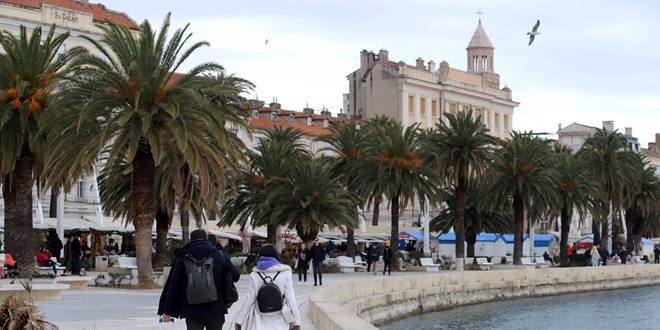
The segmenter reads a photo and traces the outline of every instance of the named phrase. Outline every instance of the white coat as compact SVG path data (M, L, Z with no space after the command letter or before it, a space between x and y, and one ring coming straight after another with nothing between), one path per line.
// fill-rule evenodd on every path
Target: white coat
M291 269L288 265L277 264L265 270L260 270L255 267L250 275L250 283L245 300L241 308L236 315L235 322L241 325L241 330L281 329L286 330L290 329L290 325L284 320L282 313L275 313L261 314L256 304L257 294L259 289L262 285L263 281L257 272L261 272L270 277L274 277L279 270L280 273L274 282L285 296L285 300L288 304L294 317L295 325L301 325L300 315L293 288L292 275Z

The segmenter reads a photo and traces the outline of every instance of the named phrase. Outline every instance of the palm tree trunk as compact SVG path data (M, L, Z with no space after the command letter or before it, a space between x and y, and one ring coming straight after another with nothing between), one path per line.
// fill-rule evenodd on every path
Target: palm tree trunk
M513 264L517 265L521 264L522 253L523 247L523 237L524 213L524 202L522 198L516 194L513 199L514 217L514 239L513 260Z
M472 227L468 227L466 231L465 239L467 244L467 256L468 258L477 256L475 254L475 248L477 235L475 231L474 231Z
M34 158L26 139L22 146L21 154L16 160L12 178L10 179L12 175L8 175L4 178L2 186L5 206L5 250L10 251L21 270L32 269L34 264L34 244L32 210L33 203L32 196L32 187L33 183L32 179L34 163Z
M182 168L181 173L183 180L183 192L179 201L179 207L180 219L182 230L182 235L183 245L187 244L190 240L189 236L190 214L190 208L192 189L191 179L190 177L189 168L186 163Z
M599 227L600 225L596 218L592 217L592 229L594 244L603 246L601 244L601 237Z
M277 225L274 225L270 224L268 225L267 226L267 236L266 241L267 243L276 244L277 238Z
M641 245L635 244L636 243L634 235L634 219L639 215L635 209L631 208L626 211L625 220L626 227L627 231L626 238L626 246L628 251L634 251L636 255L639 255L639 252L641 252Z
M57 216L57 199L59 192L59 185L58 185L51 187L51 191L49 207L49 218L56 218Z
M372 223L373 226L378 226L379 219L379 215L380 199L376 199L374 202L373 210Z
M132 208L135 230L135 240L138 271L138 284L149 285L153 284L152 251L152 238L151 234L155 213L154 181L155 169L155 164L152 156L150 152L141 150L137 152L132 164L133 169L131 186L132 192Z
M354 229L352 228L347 228L347 243L346 255L349 257L354 258L356 254L354 231Z
M612 242L613 250L618 251L624 245L621 237L623 233L623 229L621 223L621 217L620 219L618 208L616 208L616 211L613 211L612 216L612 238L611 236ZM630 251L632 250L627 250Z
M561 220L560 246L560 262L562 267L569 267L568 252L568 237L570 230L570 223L571 221L569 213L570 211L567 206L562 207L560 216ZM593 227L597 230L597 226Z
M157 263L163 263L167 257L167 236L171 221L171 219L167 211L159 207L155 215L156 227L156 253L155 258Z
M398 240L399 228L399 211L400 213L399 199L400 193L399 195L398 191L396 195L392 196L391 207L391 229L390 248L393 252L393 265L390 265L399 270L401 265L398 264L399 238Z
M453 227L456 237L456 243L455 248L456 258L464 258L465 254L465 243L464 222L465 218L466 196L466 188L464 179L459 179L456 186L456 213Z

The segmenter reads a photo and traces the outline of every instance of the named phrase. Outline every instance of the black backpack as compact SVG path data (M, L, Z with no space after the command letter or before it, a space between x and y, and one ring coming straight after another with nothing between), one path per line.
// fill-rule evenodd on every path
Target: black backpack
M262 286L258 289L257 300L258 308L261 313L270 313L280 311L282 310L284 296L281 292L279 288L274 282L274 281L280 272L277 272L275 276L272 279L269 275L264 277L263 273L258 273L261 278L263 282Z
M186 287L187 295L187 300L189 304L202 304L214 302L218 299L217 291L214 278L214 261L213 256L215 252L210 255L200 260L195 259L191 254L186 254L184 257L184 265L186 270L188 283Z

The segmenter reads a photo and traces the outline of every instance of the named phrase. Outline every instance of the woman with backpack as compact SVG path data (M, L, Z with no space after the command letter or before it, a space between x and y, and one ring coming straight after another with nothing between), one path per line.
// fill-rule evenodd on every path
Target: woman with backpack
M290 329L299 330L301 322L298 308L293 288L292 271L290 267L281 263L277 251L273 245L264 245L260 250L257 264L250 275L250 283L245 300L241 308L235 316L235 330L279 329L286 330Z

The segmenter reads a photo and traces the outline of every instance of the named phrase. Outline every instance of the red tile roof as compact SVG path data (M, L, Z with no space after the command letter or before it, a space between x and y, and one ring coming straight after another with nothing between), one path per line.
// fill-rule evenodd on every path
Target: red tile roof
M0 0L0 4L5 4L24 8L40 10L43 3L44 4L92 14L93 22L103 24L106 19L116 24L122 24L134 30L138 30L138 26L127 14L107 9L103 4L97 4L89 3L87 6L83 5L82 1L70 0Z
M275 127L288 128L290 127L301 130L305 135L316 136L326 135L330 133L328 129L322 127L322 120L328 118L330 126L334 122L348 122L351 120L321 115L312 115L302 112L286 110L276 109L268 107L258 107L259 114L258 118L251 117L249 123L250 126L254 128L266 128ZM277 120L273 122L270 118L270 115L273 111L277 111ZM309 117L311 116L313 120L311 125L307 125L305 118ZM293 114L295 118L294 123L289 122L288 115ZM321 119L321 122L316 122Z

